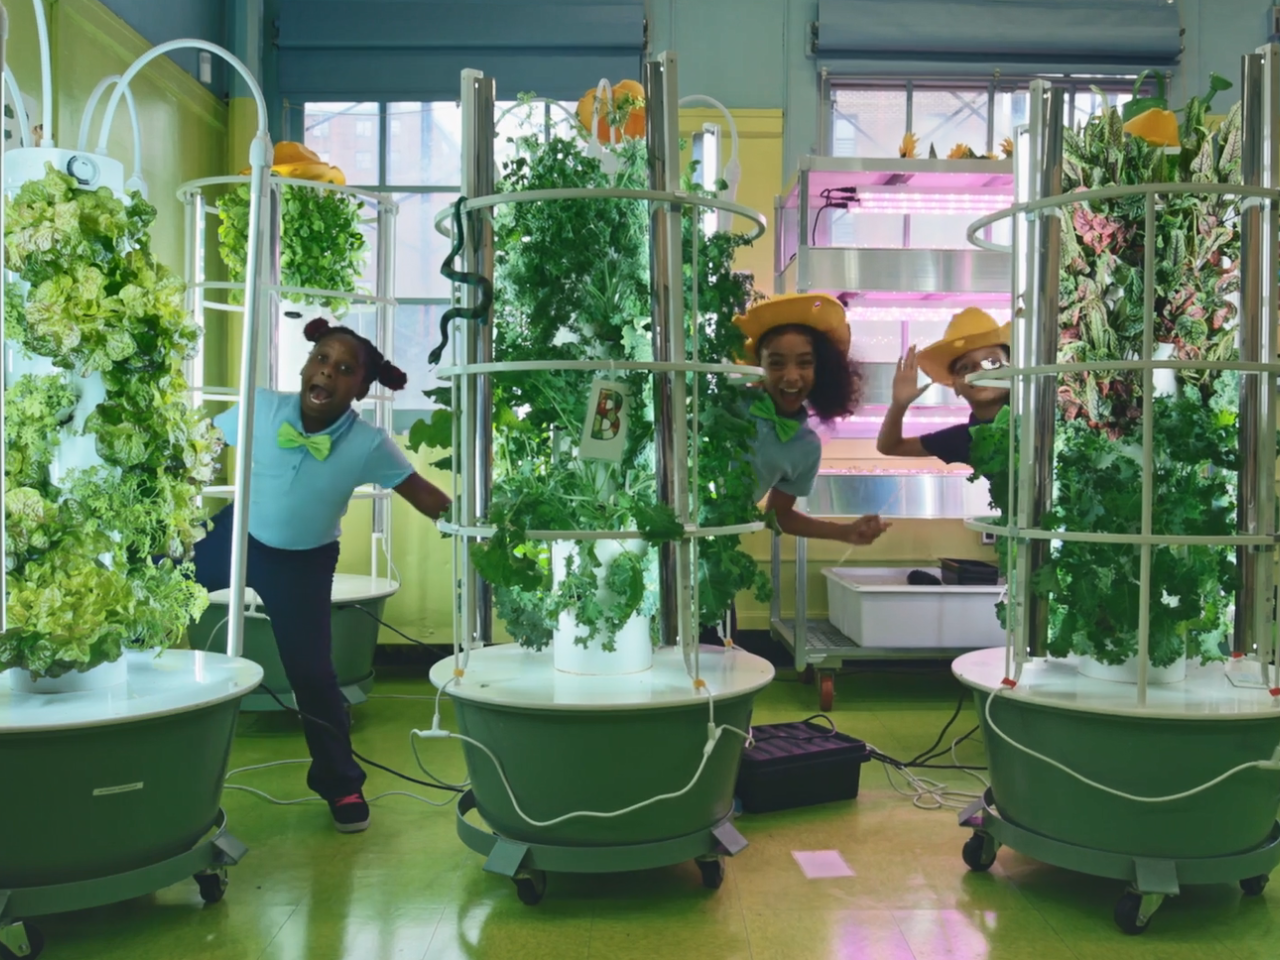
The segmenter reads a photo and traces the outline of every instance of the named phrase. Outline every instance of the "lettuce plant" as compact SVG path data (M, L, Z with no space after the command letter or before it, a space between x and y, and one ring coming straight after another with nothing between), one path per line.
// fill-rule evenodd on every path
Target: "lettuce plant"
M147 233L156 211L135 193L126 204L108 190L80 191L72 178L47 166L44 178L26 183L6 204L5 265L19 280L5 288L7 334L27 354L50 359L56 373L23 376L5 384L6 562L9 631L0 636L0 670L18 666L37 676L55 676L118 659L126 647L161 648L176 642L207 605L207 593L195 583L188 559L200 532L199 490L213 478L222 441L211 423L190 408L182 365L197 346L199 331L183 308L183 285L152 254ZM71 434L74 413L87 377L100 377L106 396L85 418L83 433L93 437L101 464L58 473L53 470L60 441Z

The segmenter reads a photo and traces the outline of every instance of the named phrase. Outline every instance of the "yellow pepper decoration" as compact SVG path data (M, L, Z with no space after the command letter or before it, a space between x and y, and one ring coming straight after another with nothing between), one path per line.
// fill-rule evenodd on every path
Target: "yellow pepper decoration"
M1124 132L1139 138L1156 147L1177 147L1181 146L1178 120L1172 111L1153 107L1126 122L1123 127Z
M301 143L285 141L275 145L271 172L283 178L307 180L342 185L346 184L344 173L338 168L322 161L319 155ZM241 175L248 175L251 171L251 167L241 171Z
M909 159L914 159L918 157L918 139L913 133L909 132L905 134L900 146L899 153L900 158Z

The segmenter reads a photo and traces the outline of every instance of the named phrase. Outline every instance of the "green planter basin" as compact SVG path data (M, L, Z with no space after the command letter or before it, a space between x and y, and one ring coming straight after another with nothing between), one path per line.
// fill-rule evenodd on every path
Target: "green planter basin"
M339 684L350 701L359 701L373 687L374 663L380 626L375 618L384 619L386 600L400 587L394 580L339 573L335 577L331 603L332 657ZM271 625L261 608L245 617L243 656L263 667L263 685L287 701L292 690L280 659ZM202 617L188 632L192 649L226 652L226 621L229 590L210 593L210 605ZM249 710L281 709L265 692L247 698L244 705ZM258 603L256 592L246 589L246 602Z
M1149 687L1147 706L1138 707L1136 686L1080 677L1072 662L1036 660L1025 666L1018 687L991 700L990 719L1008 738L1098 783L1137 797L1166 797L1199 787L1240 764L1269 759L1280 743L1280 717L1267 690L1238 688L1226 680L1224 664L1189 665L1185 682ZM1249 769L1191 797L1163 803L1142 803L1105 793L1018 749L995 731L986 715L989 697L1004 676L1004 649L968 653L955 661L953 671L974 693L989 765L992 793L1001 818L1023 829L1075 846L1136 857L1178 860L1232 856L1268 843L1280 806L1280 772Z
M448 683L460 733L486 746L502 766L519 806L532 821L548 821L574 811L612 812L686 787L699 766L707 740L708 704L706 695L695 692L678 648L659 648L651 670L626 676L594 677L556 673L549 652L536 653L508 644L472 651L463 680L453 684L454 659L439 662L430 673L437 688ZM743 737L725 730L694 787L679 798L664 800L614 818L576 817L551 826L533 826L518 814L491 758L481 749L464 741L468 769L480 816L500 836L525 843L565 846L618 846L646 844L682 837L712 828L731 813ZM715 697L715 722L748 731L755 694L773 678L773 668L764 660L742 651L706 647L701 652L701 674Z
M174 649L161 654L127 653L128 684L98 690L59 694L22 694L11 691L8 675L0 675L0 764L6 788L0 791L0 891L78 882L124 873L174 857L195 845L215 824L240 699L261 680L261 668L245 660Z

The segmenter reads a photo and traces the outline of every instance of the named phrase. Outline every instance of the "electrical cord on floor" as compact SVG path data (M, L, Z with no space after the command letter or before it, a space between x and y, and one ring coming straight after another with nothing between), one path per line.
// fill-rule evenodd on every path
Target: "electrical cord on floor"
M385 621L360 604L352 604L351 606L363 613L382 626L408 641L419 646L426 648L438 653L437 662L444 659L450 655L447 645L441 644L432 644L420 639L411 636Z
M313 796L284 800L275 797L261 790L244 785L227 782L231 777L242 773L281 766L312 763L310 759L295 759L270 762L237 768L228 772L224 781L224 789L241 791L260 797L275 805L286 806L314 802L325 802L320 796ZM410 792L396 790L383 792L365 799L370 803L392 796L403 796L436 807L450 806L456 798L443 801L437 801Z

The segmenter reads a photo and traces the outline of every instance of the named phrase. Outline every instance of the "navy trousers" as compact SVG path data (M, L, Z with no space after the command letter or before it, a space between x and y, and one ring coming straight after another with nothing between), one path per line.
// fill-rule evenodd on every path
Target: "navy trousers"
M338 542L307 550L287 550L270 547L249 536L245 584L256 591L269 618L280 656L300 712L328 726L303 719L304 732L312 760L307 779L310 789L328 801L359 792L366 774L353 757L344 697L338 684L331 656L331 593L339 552ZM227 507L214 516L210 533L194 547L197 582L211 591L229 588L233 507Z

